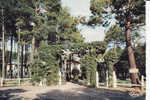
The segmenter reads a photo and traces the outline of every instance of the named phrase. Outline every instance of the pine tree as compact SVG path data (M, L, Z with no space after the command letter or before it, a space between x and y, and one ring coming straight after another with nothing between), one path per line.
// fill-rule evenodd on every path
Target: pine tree
M83 68L84 66L86 70L86 74L87 80L89 84L90 85L96 87L96 77L97 63L94 56L91 56L87 54L88 55L83 56L83 58L81 60L81 65Z
M134 56L134 53L131 44L131 38L130 34L132 29L138 30L136 29L140 28L138 27L145 24L145 2L142 0L137 0L139 1L133 0L91 0L91 10L94 15L100 17L102 19L104 19L102 15L104 15L102 14L108 15L104 17L106 17L110 15L113 14L115 14L118 21L119 26L122 27L125 32L126 41L126 45L128 49L128 54L130 66L131 69L136 69L136 64ZM137 84L139 83L139 79L137 73L131 73L131 80L132 84ZM107 11L108 10L104 9L108 7L111 8L111 13L107 13Z
M6 23L7 25L10 19L8 19L7 13L8 9L13 9L16 5L16 0L10 0L12 1L8 0L1 0L0 2L0 6L1 12L0 10L1 14L0 12L1 16L0 18L2 25L1 23L2 29L2 75L1 86L3 86L5 75L6 69L5 65L6 67L5 60L5 45L4 47L5 43L5 38L6 32L8 32L6 29Z

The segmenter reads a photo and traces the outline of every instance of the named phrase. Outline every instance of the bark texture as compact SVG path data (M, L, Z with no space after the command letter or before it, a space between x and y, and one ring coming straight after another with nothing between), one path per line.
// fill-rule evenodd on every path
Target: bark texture
M128 59L130 67L130 69L134 69L138 68L136 67L136 63L134 55L134 53L131 42L131 29L130 25L131 27L129 20L126 25L126 44L128 52ZM139 78L137 73L131 73L130 75L131 79L131 83L134 84L139 84Z

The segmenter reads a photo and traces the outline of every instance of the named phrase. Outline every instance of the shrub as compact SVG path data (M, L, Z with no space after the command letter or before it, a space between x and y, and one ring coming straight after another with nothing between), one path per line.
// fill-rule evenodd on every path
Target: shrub
M38 51L38 57L34 60L31 70L32 68L31 72L32 70L32 82L38 82L38 83L44 79L46 79L47 86L48 85L52 85L57 83L58 81L58 72L59 68L58 59L58 53L59 53L61 49L56 46L52 46L45 44L41 44L39 48L38 49L39 53Z
M90 83L90 85L95 87L96 85L96 77L97 63L94 56L85 55L81 60L81 67L85 67L87 71L86 70L86 75L88 83Z

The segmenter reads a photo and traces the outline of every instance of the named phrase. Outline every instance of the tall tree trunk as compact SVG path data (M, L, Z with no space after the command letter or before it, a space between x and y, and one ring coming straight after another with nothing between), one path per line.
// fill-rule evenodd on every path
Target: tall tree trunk
M4 52L5 56L5 59L4 57L5 60L4 59L5 62L5 70L4 68L5 72L5 78L7 78L7 66L9 61L8 60L7 54L8 56L7 52L8 54L7 49L7 43L6 39L4 40L5 42L4 50L5 54ZM5 33L6 35L6 31L5 29Z
M109 87L109 71L110 70L106 69L106 87Z
M23 78L23 66L24 68L23 63L24 59L23 56L24 58L23 54L24 50L24 45L22 45L21 48L21 78Z
M28 73L29 71L28 66L27 66L28 54L28 47L29 46L25 45L25 53L24 64L25 70L26 68Z
M131 32L130 21L128 21L126 27L126 42L128 53L128 58L130 66L130 69L136 69L137 68L136 65L134 54L134 52L132 48L131 42L131 38L130 34ZM139 82L139 78L137 73L135 72L134 72L130 74L131 78L131 83L134 84L138 84Z
M4 9L2 7L2 19L3 17L2 22L2 76L1 81L1 85L2 87L4 83L5 73L5 33L4 20Z
M33 34L32 41L32 45L31 58L31 62L33 62L34 58L35 46L35 36ZM37 14L37 5L35 8L35 17ZM35 22L33 25L33 30L35 27Z
M17 64L18 70L18 81L20 86L20 27L19 29L18 40L18 44L17 53L18 51L17 55L18 65Z
M35 45L35 37L33 35L32 41L32 45L31 58L31 62L33 62L34 58Z
M32 65L34 61L34 57L35 45L35 37L33 35L32 42L32 47L31 54L31 58L30 59ZM32 74L30 69L29 73L30 73L30 78L32 76L31 73Z
M27 63L28 55L28 47L29 46L25 45L25 57L24 61L25 67L27 67Z
M117 80L116 73L115 66L113 66L113 70L112 74L113 80L113 87L116 88L117 86ZM115 41L114 45L114 49L115 57L117 57L117 43Z
M12 56L13 44L13 34L11 37L11 47L10 56L10 60L9 58L10 62L9 60L10 66L10 78L12 78Z

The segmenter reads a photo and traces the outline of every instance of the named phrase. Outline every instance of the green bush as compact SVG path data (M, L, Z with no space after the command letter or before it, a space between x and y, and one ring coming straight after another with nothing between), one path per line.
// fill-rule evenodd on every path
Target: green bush
M35 59L31 68L32 74L32 82L38 82L38 83L44 79L46 79L46 84L48 85L52 85L57 83L58 81L58 72L59 68L58 59L58 55L61 49L59 47L55 46L51 46L43 43L43 45L42 43L38 49L39 53L38 51L38 57Z
M39 83L41 81L40 77L36 76L32 76L31 81L32 84L35 85L35 83Z
M96 86L96 77L97 63L94 56L85 55L81 60L81 67L84 67L88 70L86 72L87 80L90 85L94 87Z

